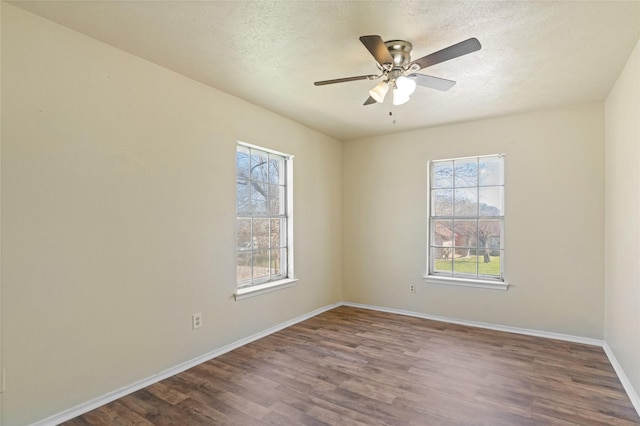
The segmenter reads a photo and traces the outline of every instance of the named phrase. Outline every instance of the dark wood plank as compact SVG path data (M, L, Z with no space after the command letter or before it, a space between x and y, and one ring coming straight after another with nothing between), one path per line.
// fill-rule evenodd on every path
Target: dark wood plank
M602 349L598 347L476 328L350 307L339 307L249 344L71 420L65 426L130 425L212 425L451 425L640 425L640 420Z

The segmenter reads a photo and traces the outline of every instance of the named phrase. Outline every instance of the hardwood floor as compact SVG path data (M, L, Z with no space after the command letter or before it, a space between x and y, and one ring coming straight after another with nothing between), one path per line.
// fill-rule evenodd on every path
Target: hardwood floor
M93 425L458 425L640 425L640 420L602 349L598 347L468 327L428 320L343 306L324 313L249 344L64 423L68 426Z

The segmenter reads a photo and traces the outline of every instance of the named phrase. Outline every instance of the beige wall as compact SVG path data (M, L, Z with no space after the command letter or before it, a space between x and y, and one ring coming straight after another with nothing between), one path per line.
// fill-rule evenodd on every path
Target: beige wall
M341 146L340 142L240 100L8 5L2 2L2 359L8 381L3 398L3 425L19 425L42 419L282 322L341 300ZM235 280L235 151L236 139L295 155L295 233L297 286L239 302L232 300ZM202 312L204 327L191 331L191 313Z
M640 268L637 261L640 254L640 119L638 46L606 103L497 118L341 143L293 122L1 2L2 56L1 205L2 365L6 370L7 388L2 397L2 424L17 425L36 421L323 306L343 300L456 318L607 340L635 389L640 389ZM505 275L511 286L507 292L423 283L425 269L427 160L493 153L506 153L506 238ZM295 155L295 233L297 286L239 302L234 302L235 144L237 139ZM203 312L204 328L192 332L190 318L193 312ZM409 294L409 284L417 284L417 294ZM607 268L605 285L605 222Z
M343 292L346 301L383 306L440 316L601 339L603 335L604 177L604 131L603 104L598 104L498 118L346 142L343 151ZM426 269L427 211L427 164L429 160L505 152L506 204L505 277L512 286L506 291L428 284L421 281ZM417 283L417 294L409 294L409 286ZM396 118L401 120L403 110L399 107Z
M640 41L628 61L606 101L605 107L606 119L606 250L605 339L635 390L636 396L640 394L640 196Z

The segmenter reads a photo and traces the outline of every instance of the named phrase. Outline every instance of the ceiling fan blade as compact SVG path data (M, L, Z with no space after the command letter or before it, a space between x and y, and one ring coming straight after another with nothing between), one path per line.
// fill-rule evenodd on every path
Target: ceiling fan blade
M354 81L361 80L371 80L379 78L381 76L375 75L364 75L360 76L358 76L327 80L314 82L314 85L319 86L338 83Z
M363 104L364 106L369 105L377 103L377 101L375 99L370 96L369 97Z
M361 36L359 39L368 50L375 59L380 65L389 64L394 64L393 58L389 52L383 41L381 37L377 35L368 35L366 36Z
M468 54L481 49L481 43L475 38L471 38L469 39L458 43L411 62L410 65L417 64L421 70L422 69L436 64Z
M456 82L451 80L441 78L422 74L411 74L406 76L415 80L416 84L426 87L442 91L448 90L456 84Z

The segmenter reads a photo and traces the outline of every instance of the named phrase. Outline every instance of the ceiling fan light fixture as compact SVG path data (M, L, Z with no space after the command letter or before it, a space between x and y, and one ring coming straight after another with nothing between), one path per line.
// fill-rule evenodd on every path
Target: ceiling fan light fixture
M409 101L410 100L410 96L401 90L397 88L393 90L393 105L401 105Z
M414 92L416 88L416 84L415 80L401 75L396 80L396 88L408 97Z
M379 103L382 103L389 89L389 85L386 81L382 81L369 91L370 96Z

